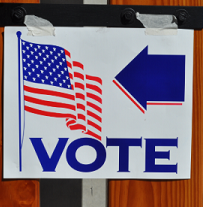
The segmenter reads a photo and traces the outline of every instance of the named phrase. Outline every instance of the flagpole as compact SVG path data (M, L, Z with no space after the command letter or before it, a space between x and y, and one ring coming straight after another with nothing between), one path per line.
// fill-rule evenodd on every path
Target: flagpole
M21 36L22 34L19 30L16 34L18 38L18 84L19 106L19 171L22 171L22 150L21 133L21 78L20 61L20 53L21 49L20 51L21 45Z

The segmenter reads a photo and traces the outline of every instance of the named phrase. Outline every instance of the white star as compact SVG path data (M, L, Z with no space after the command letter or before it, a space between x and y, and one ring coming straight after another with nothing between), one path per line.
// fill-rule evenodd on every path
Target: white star
M53 69L54 73L56 70L54 67Z
M43 67L45 68L46 71L47 69L47 67Z
M39 48L42 46L38 45L36 46Z
M61 50L61 54L62 53L65 51Z
M29 68L31 64L27 63L27 64Z
M62 54L58 53L58 57L59 56Z
M50 54L53 54L52 50L51 52L50 50Z
M60 68L58 67L60 66L56 65L57 68Z
M70 85L66 85L68 86L69 89L70 87Z
M31 75L31 72L28 72L29 75Z
M42 70L40 70L43 75L44 71Z
M31 52L32 56L34 52L32 50Z
M40 65L41 64L44 62L40 61Z
M34 44L30 44L31 48L33 45Z
M66 79L69 79L68 75L67 77L66 75Z
M27 79L27 76L24 76L25 79Z
M48 63L49 67L51 64L52 63Z
M24 71L25 70L28 68L24 67Z
M43 54L45 51L46 50L42 50Z
M38 59L38 56L35 56L36 59Z
M52 58L51 62L54 63L54 60Z
M37 79L33 77L33 81L35 81Z
M37 51L37 48L34 48L35 51Z
M37 74L37 77L40 77L40 74Z
M62 65L62 62L59 62L60 65Z
M67 80L63 80L64 84L66 81Z
M64 68L65 71L67 71L67 68Z
M52 75L52 72L49 72L50 75Z
M46 55L47 58L49 58L49 55Z
M29 47L25 47L27 48L28 51L29 49Z
M26 62L26 59L23 59L24 62Z
M43 53L39 53L39 56L43 55L41 54Z
M45 76L46 79L48 79L48 76Z
M64 60L66 59L62 58L63 61L66 61Z
M25 50L23 50L23 53L25 53Z
M53 48L54 52L56 49L57 48Z
M45 46L46 49L48 49L48 46Z
M61 71L62 74L64 74L64 71Z
M44 59L45 62L46 60L46 58L42 58Z
M40 66L36 65L36 69L37 68Z
M29 56L31 55L27 55L27 58L31 57Z
M33 67L32 69L33 73L35 70Z
M55 81L57 81L57 78L54 78Z
M58 57L54 56L55 59L58 59L56 58Z
M62 83L59 83L60 86L62 86Z
M61 77L60 73L59 75L58 73L58 77Z
M51 81L50 82L53 86L53 82Z
M21 42L23 43L24 46L25 44L25 42Z
M45 80L42 79L41 81L44 83Z
M34 63L34 60L31 60L32 63Z

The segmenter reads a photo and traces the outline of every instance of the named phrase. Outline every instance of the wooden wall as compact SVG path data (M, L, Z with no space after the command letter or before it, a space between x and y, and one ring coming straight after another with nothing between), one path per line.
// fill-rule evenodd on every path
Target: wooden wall
M203 207L203 168L202 170L203 162L203 92L203 31L195 31L194 44L194 66L193 89L193 112L192 147L191 180L165 181L154 181L150 180L146 181L138 180L113 180L109 181L109 207ZM110 4L124 5L147 5L192 6L203 6L203 0L110 0Z
M35 180L3 180L2 175L2 110L0 110L0 133L1 137L0 140L0 179L0 207L39 207L39 182ZM2 77L3 55L3 34L4 28L0 28L0 84L0 93L1 99L0 104L0 108L2 108ZM0 3L39 3L39 0L0 0Z

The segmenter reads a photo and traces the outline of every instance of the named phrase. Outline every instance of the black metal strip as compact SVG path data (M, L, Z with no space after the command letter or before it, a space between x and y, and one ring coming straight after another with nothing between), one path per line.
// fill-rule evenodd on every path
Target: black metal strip
M41 179L40 182L40 206L43 207L63 207L67 206L76 207L81 207L82 205L82 180L80 179Z
M135 16L135 12L138 12L142 14L168 14L175 15L178 20L178 24L179 28L184 29L203 29L203 7L191 7L169 6L136 6L114 5L92 5L54 4L12 4L0 3L0 26L24 26L23 22L25 14L31 15L35 15L48 20L55 26L96 26L119 27L130 27L141 28L143 27L139 20L137 20Z

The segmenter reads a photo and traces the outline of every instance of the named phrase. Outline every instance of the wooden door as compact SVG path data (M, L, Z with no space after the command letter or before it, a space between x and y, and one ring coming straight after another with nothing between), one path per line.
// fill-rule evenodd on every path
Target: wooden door
M1 109L0 111L0 136L1 134L0 143L0 195L0 207L39 207L39 182L36 180L4 180L2 174L2 156L3 158L2 151L2 111ZM2 109L2 82L3 60L3 36L4 28L0 28L0 97L1 95L0 108ZM0 0L0 3L39 3L39 0Z
M192 140L191 176L190 180L159 181L147 180L109 180L109 207L202 207L203 205L202 199L203 189L202 190L203 182L203 169L202 171L203 163L203 107L203 56L203 31L195 31L194 38L194 65L193 88L193 117ZM203 6L203 1L199 0L110 0L110 4L115 5L154 5L177 6Z

